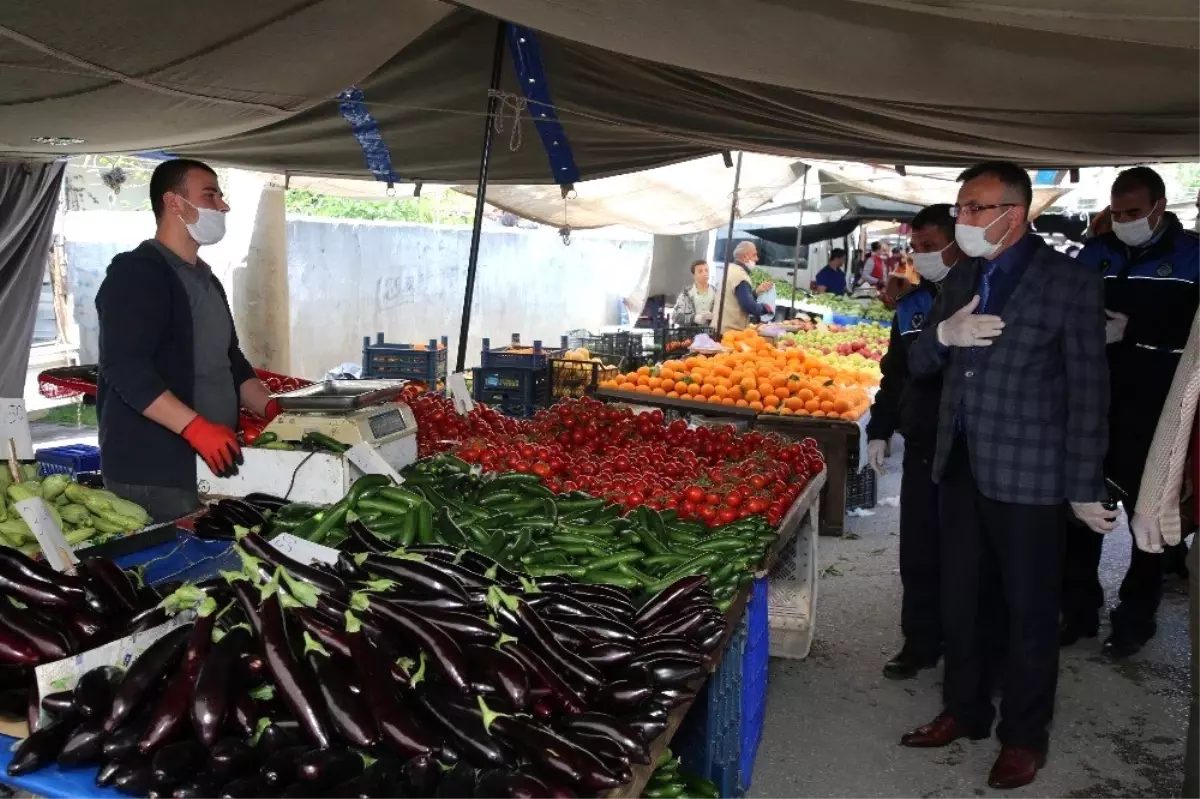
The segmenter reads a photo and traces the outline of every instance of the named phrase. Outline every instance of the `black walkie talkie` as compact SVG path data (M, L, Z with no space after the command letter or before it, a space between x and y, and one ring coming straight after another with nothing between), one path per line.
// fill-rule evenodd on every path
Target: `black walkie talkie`
M1106 477L1105 481L1109 496L1108 500L1102 503L1105 508L1111 511L1115 511L1119 502L1127 507L1128 512L1132 513L1132 508L1128 508L1129 502L1129 498L1127 492L1110 479Z

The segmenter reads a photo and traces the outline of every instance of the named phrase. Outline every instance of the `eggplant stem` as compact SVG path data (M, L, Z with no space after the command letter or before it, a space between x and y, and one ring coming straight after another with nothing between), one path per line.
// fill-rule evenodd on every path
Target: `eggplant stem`
M280 572L287 587L292 596L303 605L310 608L315 608L322 591L311 584L293 578L286 570L281 569Z
M359 591L351 594L349 601L350 608L361 612L369 610L370 606L370 598L366 592Z
M426 658L424 650L419 651L419 664L417 669L412 675L409 681L409 687L414 688L424 680L426 667Z
M489 707L482 696L477 696L477 702L482 713L484 729L487 734L491 735L490 727L497 718L503 718L508 716L508 714L501 713L493 710Z
M263 717L258 720L255 730L249 742L251 746L256 746L258 743L263 733L272 723L271 719L268 717Z
M361 622L350 610L346 610L344 613L346 621L346 633L357 633L361 631Z
M330 658L330 653L317 641L305 630L303 634L304 645L303 654L307 655L310 652L315 652Z

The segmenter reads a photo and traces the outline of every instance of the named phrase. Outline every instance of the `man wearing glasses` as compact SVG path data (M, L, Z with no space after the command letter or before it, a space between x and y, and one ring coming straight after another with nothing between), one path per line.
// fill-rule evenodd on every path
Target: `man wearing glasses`
M1001 720L996 732L1003 746L987 780L990 787L1009 790L1032 782L1045 760L1057 681L1065 503L1097 534L1112 530L1115 513L1107 510L1103 466L1107 437L1108 380L1101 281L1094 271L1047 246L1028 226L1032 187L1027 172L1009 162L988 162L964 171L954 212L956 242L968 259L950 271L920 336L910 349L909 366L914 377L944 376L932 477L939 483L944 656L943 711L933 721L904 735L901 744L913 747L940 747L965 737L977 740L990 737L995 711L991 699L989 638L1002 634L1007 640ZM981 606L980 588L1000 584L1007 629L990 630Z

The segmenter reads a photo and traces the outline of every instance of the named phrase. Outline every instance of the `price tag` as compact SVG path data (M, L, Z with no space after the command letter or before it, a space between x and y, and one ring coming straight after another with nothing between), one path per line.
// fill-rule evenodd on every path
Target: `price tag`
M78 561L64 535L60 526L50 512L47 503L39 496L13 503L15 508L35 536L47 561L54 569L64 572L73 570Z
M270 544L279 551L305 564L317 561L331 565L336 564L338 557L338 550L305 540L289 533L283 533L270 540Z
M447 386L456 410L461 415L466 415L474 409L475 404L466 386L465 378L462 373L454 373L447 378Z
M382 457L374 447L365 442L361 442L348 449L344 454L349 461L365 474L380 474L388 476L396 483L402 483L403 479Z
M3 455L2 459L7 459L9 453L8 446L9 439L14 440L16 447L16 455L19 460L32 460L34 456L31 433L27 419L23 398L10 399L0 398L0 445Z

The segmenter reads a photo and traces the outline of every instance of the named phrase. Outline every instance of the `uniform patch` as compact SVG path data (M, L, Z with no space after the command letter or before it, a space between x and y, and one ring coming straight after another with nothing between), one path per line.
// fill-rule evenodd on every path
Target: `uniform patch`
M1171 275L1173 271L1172 265L1168 262L1161 263L1156 271L1159 277L1167 277Z
M1111 265L1111 259L1105 258L1100 261L1100 266L1103 271L1107 271Z
M924 313L918 312L913 314L910 325L911 329L916 330L920 330L925 318Z

